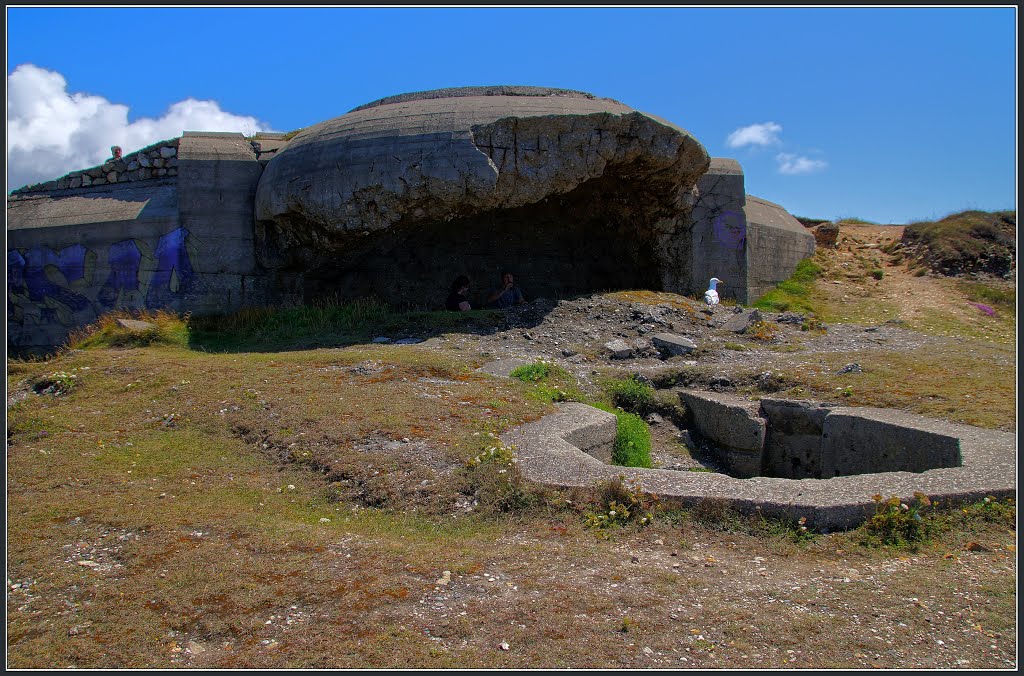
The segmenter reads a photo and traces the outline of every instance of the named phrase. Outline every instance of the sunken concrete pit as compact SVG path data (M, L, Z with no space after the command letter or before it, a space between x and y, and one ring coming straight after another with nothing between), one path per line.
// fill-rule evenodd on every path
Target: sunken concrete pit
M787 451L764 454L761 458L796 457L813 446L803 422L807 421L812 431L819 416L823 420L821 440L821 473L834 472L833 478L734 477L718 473L620 467L606 463L616 431L616 416L580 403L558 403L556 413L501 434L502 442L514 447L514 456L525 479L557 487L592 487L598 482L620 477L644 491L680 506L691 506L708 499L725 501L739 511L789 519L807 518L807 524L823 532L857 527L874 512L873 495L896 496L907 503L918 491L949 505L991 497L1016 495L1016 434L936 421L896 411L837 407L824 415L812 405L803 406L800 402L777 402L767 405L777 419L777 408L795 404L798 413L792 426L767 426L760 431L742 424L726 440L743 444L733 452L751 456L756 439L762 440L764 449L773 449L771 439ZM735 407L725 410L724 420L702 420L703 429L727 430L744 416L750 421L752 408L733 402L721 402L722 395L713 395L714 404ZM930 469L852 473L869 462L885 459L913 467L933 449L937 452ZM705 393L688 393L694 402ZM744 458L744 467L755 466ZM955 462L952 449L958 449Z

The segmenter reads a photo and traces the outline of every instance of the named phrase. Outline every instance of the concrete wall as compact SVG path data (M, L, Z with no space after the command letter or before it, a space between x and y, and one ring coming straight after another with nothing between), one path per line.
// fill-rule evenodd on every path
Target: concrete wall
M748 196L745 205L747 225L746 256L748 263L745 287L748 299L751 303L774 288L777 284L789 278L800 260L815 255L815 241L813 235L781 206L753 196Z
M933 420L893 410L870 408L843 408L833 410L825 417L822 432L821 457L821 478L828 478L872 472L900 471L921 472L935 468L961 466L962 460L959 439L936 428Z
M726 158L712 158L709 169L699 180L691 201L692 209L689 216L692 245L690 253L690 293L701 293L708 288L708 282L714 276L724 281L717 288L721 298L735 300L742 304L751 304L778 284L790 277L799 261L814 254L815 246L814 236L781 206L745 193L744 176L738 161Z
M725 158L712 158L708 171L699 180L690 215L692 239L689 288L696 294L702 294L712 276L724 281L718 287L720 297L735 299L742 303L748 303L748 295L745 285L747 274L747 262L746 245L748 230L744 207L746 199L743 172L737 161Z
M169 308L180 312L209 313L230 312L246 305L262 305L276 301L276 284L256 264L253 247L252 202L262 167L250 143L239 134L207 134L187 132L182 138L147 151L170 156L173 147L174 175L160 178L129 172L82 187L68 187L93 170L85 170L53 182L16 191L8 197L8 347L16 352L44 352L62 344L71 330L94 321L103 312L124 308ZM121 159L134 163L141 151Z
M960 467L963 463L959 439L948 432L949 425L902 411L861 407L843 407L800 401L765 399L755 402L738 395L680 390L679 395L692 428L715 447L729 473L740 478L766 476L790 479L828 479L840 476L886 472L923 472L934 469Z

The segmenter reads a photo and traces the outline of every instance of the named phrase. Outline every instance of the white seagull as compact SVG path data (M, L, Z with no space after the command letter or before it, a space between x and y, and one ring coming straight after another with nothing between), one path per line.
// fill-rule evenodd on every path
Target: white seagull
M713 306L719 304L720 300L719 295L716 289L717 284L722 282L723 280L713 277L710 281L708 290L704 293L704 301L709 306Z

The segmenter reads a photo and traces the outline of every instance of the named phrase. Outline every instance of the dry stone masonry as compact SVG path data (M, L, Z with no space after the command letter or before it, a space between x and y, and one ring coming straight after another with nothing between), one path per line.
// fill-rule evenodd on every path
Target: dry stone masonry
M24 187L12 192L18 195L105 185L177 176L177 160L178 138L156 143L129 155L107 160L103 165L84 170L72 172L56 180Z

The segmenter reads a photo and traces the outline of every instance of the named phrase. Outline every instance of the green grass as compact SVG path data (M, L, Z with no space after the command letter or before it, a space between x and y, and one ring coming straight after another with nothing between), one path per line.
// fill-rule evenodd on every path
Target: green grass
M754 303L754 307L770 312L793 311L807 313L817 313L818 306L813 297L813 290L815 282L822 274L822 266L810 257L800 261L797 265L792 276L787 280L778 284L776 288L764 295Z
M605 389L609 396L613 406L640 415L646 415L652 411L654 404L654 389L649 385L638 380L632 376L626 379L610 381L605 385Z
M612 462L617 465L631 467L651 468L653 466L651 456L651 441L650 430L646 422L638 416L631 413L623 412L617 414L617 431L613 447Z
M1013 347L963 338L955 341L896 352L884 350L864 350L824 355L818 364L796 363L788 367L780 367L786 374L786 387L803 387L801 398L818 398L824 400L842 400L845 405L901 409L929 417L977 426L1011 431L1016 428L1016 380ZM841 384L836 381L835 372L852 361L860 363L862 372L843 374ZM979 369L978 363L988 364L987 368ZM847 386L850 395L842 394Z
M543 362L536 362L538 363L524 365L517 368L510 372L510 377L519 379L524 382L538 382L546 379L551 373L551 366Z
M985 304L995 310L1015 316L1016 312L1016 292L1014 286L998 287L983 282L965 281L960 281L958 285L970 301Z

